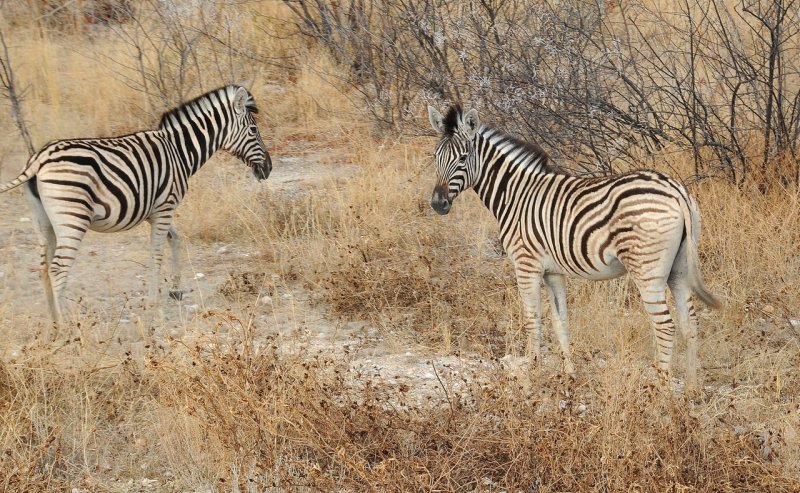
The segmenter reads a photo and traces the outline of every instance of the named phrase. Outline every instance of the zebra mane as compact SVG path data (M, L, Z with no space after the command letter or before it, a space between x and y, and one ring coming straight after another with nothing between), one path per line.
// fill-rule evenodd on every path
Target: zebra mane
M171 117L179 118L185 108L194 106L200 101L206 99L212 94L218 93L221 95L232 90L234 90L239 86L231 85L227 85L205 93L189 101L185 102L174 108L162 113L158 127L159 129L163 129ZM248 99L245 106L251 113L259 113L254 99L248 90Z
M458 126L459 119L463 113L463 109L461 104L457 103L451 106L448 110L442 122L444 126L443 134L447 136L453 136Z
M484 135L493 145L509 144L516 148L521 148L528 157L527 162L534 163L545 173L561 173L560 168L552 164L549 154L536 143L523 140L513 136L500 129L486 125Z

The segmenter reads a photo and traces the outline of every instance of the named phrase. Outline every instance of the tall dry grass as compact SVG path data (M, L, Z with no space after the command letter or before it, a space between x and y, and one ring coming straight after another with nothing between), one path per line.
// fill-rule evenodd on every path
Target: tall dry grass
M788 491L800 490L799 338L790 320L800 318L800 198L797 191L773 190L766 194L709 181L691 185L703 212L702 265L708 286L726 302L721 312L701 312L702 397L694 400L655 391L649 369L654 346L645 313L626 279L602 283L571 281L569 295L573 345L579 374L574 384L561 381L555 356L534 376L514 370L500 357L524 351L519 301L510 264L497 246L495 223L473 194L464 194L447 217L434 216L426 203L432 186L431 138L375 140L342 86L326 76L337 68L319 52L299 46L306 55L294 70L272 69L252 84L262 109L261 122L278 170L282 157L330 153L329 168L345 162L357 168L352 178L294 195L250 186L225 159L216 159L193 180L190 195L179 210L178 227L190 241L228 241L257 247L261 254L250 267L255 272L277 272L282 282L307 291L330 320L366 320L384 338L391 338L425 358L453 354L475 364L458 373L440 366L440 389L433 400L411 381L406 387L368 378L351 364L352 354L288 351L247 318L249 308L232 305L232 312L206 314L229 332L224 340L212 332L191 340L145 340L144 346L109 348L101 341L69 341L54 345L34 341L0 358L0 491L131 491L135 488L166 491L320 491ZM79 33L52 35L18 27L13 54L20 61L20 79L35 88L25 105L39 144L54 137L112 134L154 124L140 96L85 55L96 47ZM289 51L286 40L271 41L254 30L242 34L265 50ZM690 168L689 156L668 156L671 172ZM92 331L112 335L114 328L96 320L81 320ZM12 318L4 334L28 330L27 321ZM280 18L280 7L266 2L262 14ZM10 135L13 127L3 114L2 126ZM12 301L4 298L0 311L2 317ZM187 320L186 331L204 326Z

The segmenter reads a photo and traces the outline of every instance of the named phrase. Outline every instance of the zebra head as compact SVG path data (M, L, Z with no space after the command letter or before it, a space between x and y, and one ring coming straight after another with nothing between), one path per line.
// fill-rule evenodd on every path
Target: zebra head
M434 130L442 134L442 138L435 148L434 156L436 168L437 181L434 188L430 204L437 213L443 215L448 213L455 198L464 190L473 186L478 174L478 162L475 150L475 137L480 126L480 122L477 110L473 109L464 114L460 105L453 105L445 117L434 108L428 105L429 120Z
M272 163L256 123L254 115L258 110L252 95L244 87L236 87L232 103L232 120L230 124L230 131L223 145L223 149L233 154L251 167L256 178L262 181L268 177L272 169Z

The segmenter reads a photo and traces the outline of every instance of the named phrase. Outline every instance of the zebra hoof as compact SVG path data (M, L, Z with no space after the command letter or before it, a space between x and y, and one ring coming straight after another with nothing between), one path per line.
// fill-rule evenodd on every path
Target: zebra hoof
M169 293L169 297L174 300L179 301L181 301L186 293L186 291L182 290L170 290Z

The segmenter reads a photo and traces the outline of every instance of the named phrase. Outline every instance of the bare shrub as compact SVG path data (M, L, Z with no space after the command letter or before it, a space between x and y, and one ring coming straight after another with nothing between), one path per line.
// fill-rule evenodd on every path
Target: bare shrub
M350 69L349 83L361 94L374 119L385 129L419 118L427 102L438 104L464 100L486 111L490 119L539 142L567 166L593 172L607 172L639 166L642 159L675 145L692 151L695 162L694 176L716 175L740 183L757 168L760 182L770 166L783 183L798 182L796 160L783 160L787 154L795 158L800 126L800 66L797 10L793 0L778 0L768 5L743 4L734 8L705 0L677 2L674 9L663 10L644 1L607 5L602 2L523 2L512 0L459 4L429 0L421 2L362 0L338 2L286 1L298 19L297 30L327 46L335 58Z
M419 221L413 237L401 232L370 232L370 240L346 245L338 250L332 261L335 266L326 273L321 284L324 302L329 303L335 313L345 317L367 320L378 326L401 327L415 335L418 340L431 347L442 347L446 350L466 350L469 346L498 357L519 348L508 347L506 330L520 317L520 308L513 272L503 256L487 252L489 245L465 243L460 235L447 238Z

